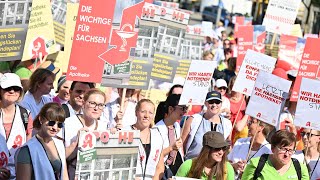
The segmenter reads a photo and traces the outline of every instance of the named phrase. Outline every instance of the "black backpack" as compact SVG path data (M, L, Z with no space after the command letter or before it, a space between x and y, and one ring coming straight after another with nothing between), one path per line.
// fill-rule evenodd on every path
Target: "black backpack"
M269 154L263 154L260 158L258 164L258 165L254 173L254 175L253 180L257 180L257 178L261 176L261 172L268 158ZM291 158L297 174L299 180L301 180L302 177L301 172L301 168L300 164L298 160L294 158Z
M20 110L21 119L22 119L25 129L26 131L28 126L29 115L26 109L19 105L18 106Z

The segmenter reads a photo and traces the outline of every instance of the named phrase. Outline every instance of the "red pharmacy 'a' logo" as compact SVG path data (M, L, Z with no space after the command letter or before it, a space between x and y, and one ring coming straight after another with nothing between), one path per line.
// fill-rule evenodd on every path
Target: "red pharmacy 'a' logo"
M261 113L257 113L256 117L257 115L257 117L261 117Z

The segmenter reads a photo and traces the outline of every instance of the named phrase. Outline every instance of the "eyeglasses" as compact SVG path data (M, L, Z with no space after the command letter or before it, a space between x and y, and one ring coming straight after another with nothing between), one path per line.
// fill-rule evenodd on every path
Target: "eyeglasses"
M303 137L306 135L307 137L320 136L320 135L309 133L311 132L303 132L303 130L300 134L302 138Z
M283 154L287 152L288 152L289 155L291 155L296 152L295 151L294 149L287 149L282 147L282 148L277 147L277 148L279 151L279 153L283 153Z
M98 105L98 109L103 110L104 109L106 105L102 103L99 104L95 102L91 101L87 102L89 103L89 107L92 108L96 108Z
M248 120L247 124L248 124L249 127L251 125L257 123L257 121L252 120Z
M226 146L218 148L211 148L211 150L215 152L219 151L223 150L221 151L225 151L229 148Z
M63 128L64 127L64 123L62 122L60 122L51 120L49 121L48 121L47 125L50 126L54 126L57 122L58 128Z
M20 91L23 89L21 87L17 86L13 86L9 87L2 90L9 92L8 91L14 90L16 92Z
M215 99L207 101L209 104L220 104L222 102L220 100Z
M177 107L183 111L187 111L188 107L186 106L175 106Z
M222 90L226 90L228 88L224 87L220 87L217 89Z

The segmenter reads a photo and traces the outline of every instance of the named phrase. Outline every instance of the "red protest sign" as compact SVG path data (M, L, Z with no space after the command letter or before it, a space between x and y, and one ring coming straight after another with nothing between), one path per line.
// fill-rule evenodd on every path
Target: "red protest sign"
M104 62L98 56L104 51L108 48L108 42L112 26L114 11L116 0L94 0L96 1L88 0L81 0L79 7L75 30L74 34L73 41L67 75L68 80L78 81L93 82L101 82L101 79L103 71Z
M276 67L278 67L283 69L286 71L290 70L291 69L298 69L300 62L298 64L294 62L295 58L295 51L297 43L298 37L289 35L284 35L284 34L280 36L279 51L278 55L278 59Z
M113 29L112 34L110 42L110 49L106 48L105 50L100 53L99 58L100 58L108 63L112 65L119 64L129 59L131 49L135 47L136 47L136 43L138 35L138 29L135 28L136 22L136 17L140 18L141 16L141 12L144 5L145 1L141 1L143 2L138 3L123 10L122 15L122 17L120 25L120 29Z
M238 36L238 29L240 25L244 25L245 17L243 16L236 16L235 19L235 24L234 33L234 37L237 38Z
M239 26L238 31L238 48L237 65L237 69L239 70L242 63L244 59L246 53L248 49L252 49L253 47L253 33L254 27L252 26Z
M319 77L319 72L320 56L320 52L318 48L319 46L320 48L320 39L318 38L307 38L306 43L304 50L304 51L300 65L293 89L292 94L290 98L291 101L297 101L298 96L302 77L305 77L310 79L314 79L318 77Z

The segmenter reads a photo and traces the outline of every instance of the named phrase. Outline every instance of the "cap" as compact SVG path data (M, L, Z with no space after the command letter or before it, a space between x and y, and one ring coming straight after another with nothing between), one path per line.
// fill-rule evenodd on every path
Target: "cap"
M287 80L288 79L287 74L285 70L281 68L275 68L272 73L273 74L277 76Z
M226 81L223 79L220 79L216 80L215 86L218 88L223 87L228 87Z
M57 90L59 91L61 87L66 81L66 75L63 75L59 78L57 86Z
M61 70L59 68L55 67L53 63L50 61L46 61L42 63L39 67L39 68L43 68L49 70L55 74L55 75Z
M0 85L2 89L4 89L10 87L16 86L21 88L23 89L20 78L19 77L19 76L13 73L5 73L0 79Z
M221 96L221 94L219 92L215 91L210 91L212 92L208 92L206 97L206 101L207 101L215 99L222 101Z
M208 146L214 148L219 148L227 146L229 146L229 144L225 141L224 137L221 133L214 131L208 131L210 132L206 132L203 136L203 146Z

